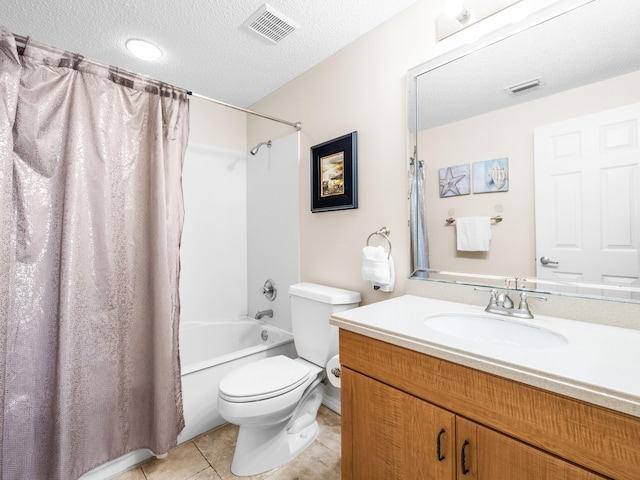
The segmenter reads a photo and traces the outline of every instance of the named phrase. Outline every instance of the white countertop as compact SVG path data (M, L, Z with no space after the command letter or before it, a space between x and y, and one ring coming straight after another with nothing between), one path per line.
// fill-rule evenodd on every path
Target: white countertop
M567 345L548 348L526 348L484 343L456 338L436 331L426 326L424 322L425 317L441 313L470 313L487 315L482 307L409 295L333 314L330 322L337 327L463 365L635 416L640 418L640 330L636 330L538 315L532 321L503 316L496 317L545 328L564 336L568 341Z

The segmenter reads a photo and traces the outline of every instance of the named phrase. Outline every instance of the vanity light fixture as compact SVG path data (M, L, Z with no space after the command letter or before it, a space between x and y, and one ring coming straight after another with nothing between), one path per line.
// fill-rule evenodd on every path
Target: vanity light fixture
M470 14L464 4L461 0L449 0L446 7L445 11L447 15L454 18L461 24L466 23L470 18Z
M463 0L447 0L446 9L436 19L436 28L438 41L442 40L503 10L523 0Z
M162 56L162 52L159 47L147 41L139 39L129 39L125 44L128 50L135 56L140 59L147 61L153 61L157 60Z
M514 95L528 90L537 87L541 85L541 78L537 78L515 85L511 86L506 89L507 92Z

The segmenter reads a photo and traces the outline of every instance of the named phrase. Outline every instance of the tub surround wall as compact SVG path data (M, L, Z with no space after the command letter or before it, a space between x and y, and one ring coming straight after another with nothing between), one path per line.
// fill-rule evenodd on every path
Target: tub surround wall
M289 286L299 282L299 248L300 232L298 198L299 142L299 134L290 130L288 135L279 138L273 137L264 137L261 141L273 140L271 149L263 145L255 157L247 153L247 229L248 275L248 315L252 317L260 310L271 309L275 312L273 318L264 317L262 320L287 331L292 332L290 302L288 294ZM270 301L259 292L268 278L275 281L278 292L275 301Z
M185 206L185 216L181 248L181 321L214 321L213 315L223 319L243 317L247 314L247 205L246 194L246 114L198 98L190 98L190 125L189 144L184 164L183 187Z
M185 208L185 216L181 247L181 269L180 288L182 321L209 321L243 317L247 311L247 256L246 189L246 162L244 152L190 143L186 153L183 175L183 189Z

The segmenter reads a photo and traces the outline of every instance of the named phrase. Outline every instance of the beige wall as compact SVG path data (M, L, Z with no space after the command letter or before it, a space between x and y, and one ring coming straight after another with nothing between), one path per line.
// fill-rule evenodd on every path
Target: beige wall
M409 151L407 137L406 72L411 68L509 22L507 15L499 14L437 44L434 18L442 7L442 1L423 0L340 51L324 62L284 86L250 108L293 122L302 121L300 173L301 243L301 280L321 283L361 291L365 304L404 294L409 270L409 248L407 198L407 172ZM358 209L317 213L310 213L309 151L312 146L346 134L358 130ZM375 292L360 276L361 251L369 234L383 226L390 228L396 274L396 287L393 293ZM248 117L248 145L290 133L291 128L253 117ZM539 9L553 0L524 0L521 5Z
M246 114L199 98L190 98L190 122L189 143L212 146L224 149L238 151L246 151L247 135Z
M321 283L361 291L365 304L404 294L414 281L408 281L409 247L407 201L407 173L409 150L407 138L406 74L408 70L491 30L510 23L506 11L441 42L436 43L434 20L441 3L431 0L423 0L335 54L330 58L253 105L252 109L294 122L302 122L300 141L300 170L301 280ZM358 131L358 168L359 208L352 210L316 213L310 213L309 151L312 146L354 131ZM392 294L376 292L360 277L361 250L369 234L383 226L390 228L396 272L396 288ZM247 122L248 145L291 133L292 128L249 115ZM551 4L554 0L523 0L520 5L535 9Z
M535 276L533 153L533 129L538 126L556 122L640 101L640 71L504 109L424 131L418 134L419 160L428 159L426 165L428 241L432 268L438 270L512 276ZM438 169L503 157L509 157L509 191L486 194L473 194L455 197L438 198ZM451 216L492 215L502 214L504 221L492 227L491 251L485 253L457 252L455 248L455 228L445 224L445 219Z
M362 292L364 304L404 293L408 269L407 160L406 71L427 58L429 44L433 45L433 23L426 20L433 17L432 2L421 2L357 41L256 104L253 109L292 121L302 121L300 173L301 247L301 280L321 283ZM316 213L310 213L309 151L312 146L358 130L358 209ZM361 250L370 234L383 226L390 228L396 272L396 287L393 294L375 292L360 276ZM281 135L292 130L258 118L248 118L249 144Z

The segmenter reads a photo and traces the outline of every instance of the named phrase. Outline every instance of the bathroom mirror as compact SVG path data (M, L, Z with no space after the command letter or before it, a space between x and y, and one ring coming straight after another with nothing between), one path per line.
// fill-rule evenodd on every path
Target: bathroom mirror
M413 278L494 286L640 302L640 191L640 151L638 147L640 92L640 8L635 0L561 1L521 21L408 71L409 130L414 153L411 159L411 269ZM491 242L488 251L457 251L455 217L491 216ZM579 175L580 165L561 174L548 172L541 159L562 163L562 156L587 156L586 147L616 160L586 183L588 175ZM572 255L590 241L609 257L590 253L567 268L564 254ZM490 184L480 181L496 163L501 166L509 181ZM601 123L592 130L578 130L585 121ZM630 107L633 112L622 120L608 115L622 112L626 116ZM620 271L611 272L610 264L617 262L625 267ZM587 147L576 138L599 141ZM581 203L586 199L599 199L597 204ZM600 230L591 230L587 223L593 221ZM626 160L616 161L622 153Z

